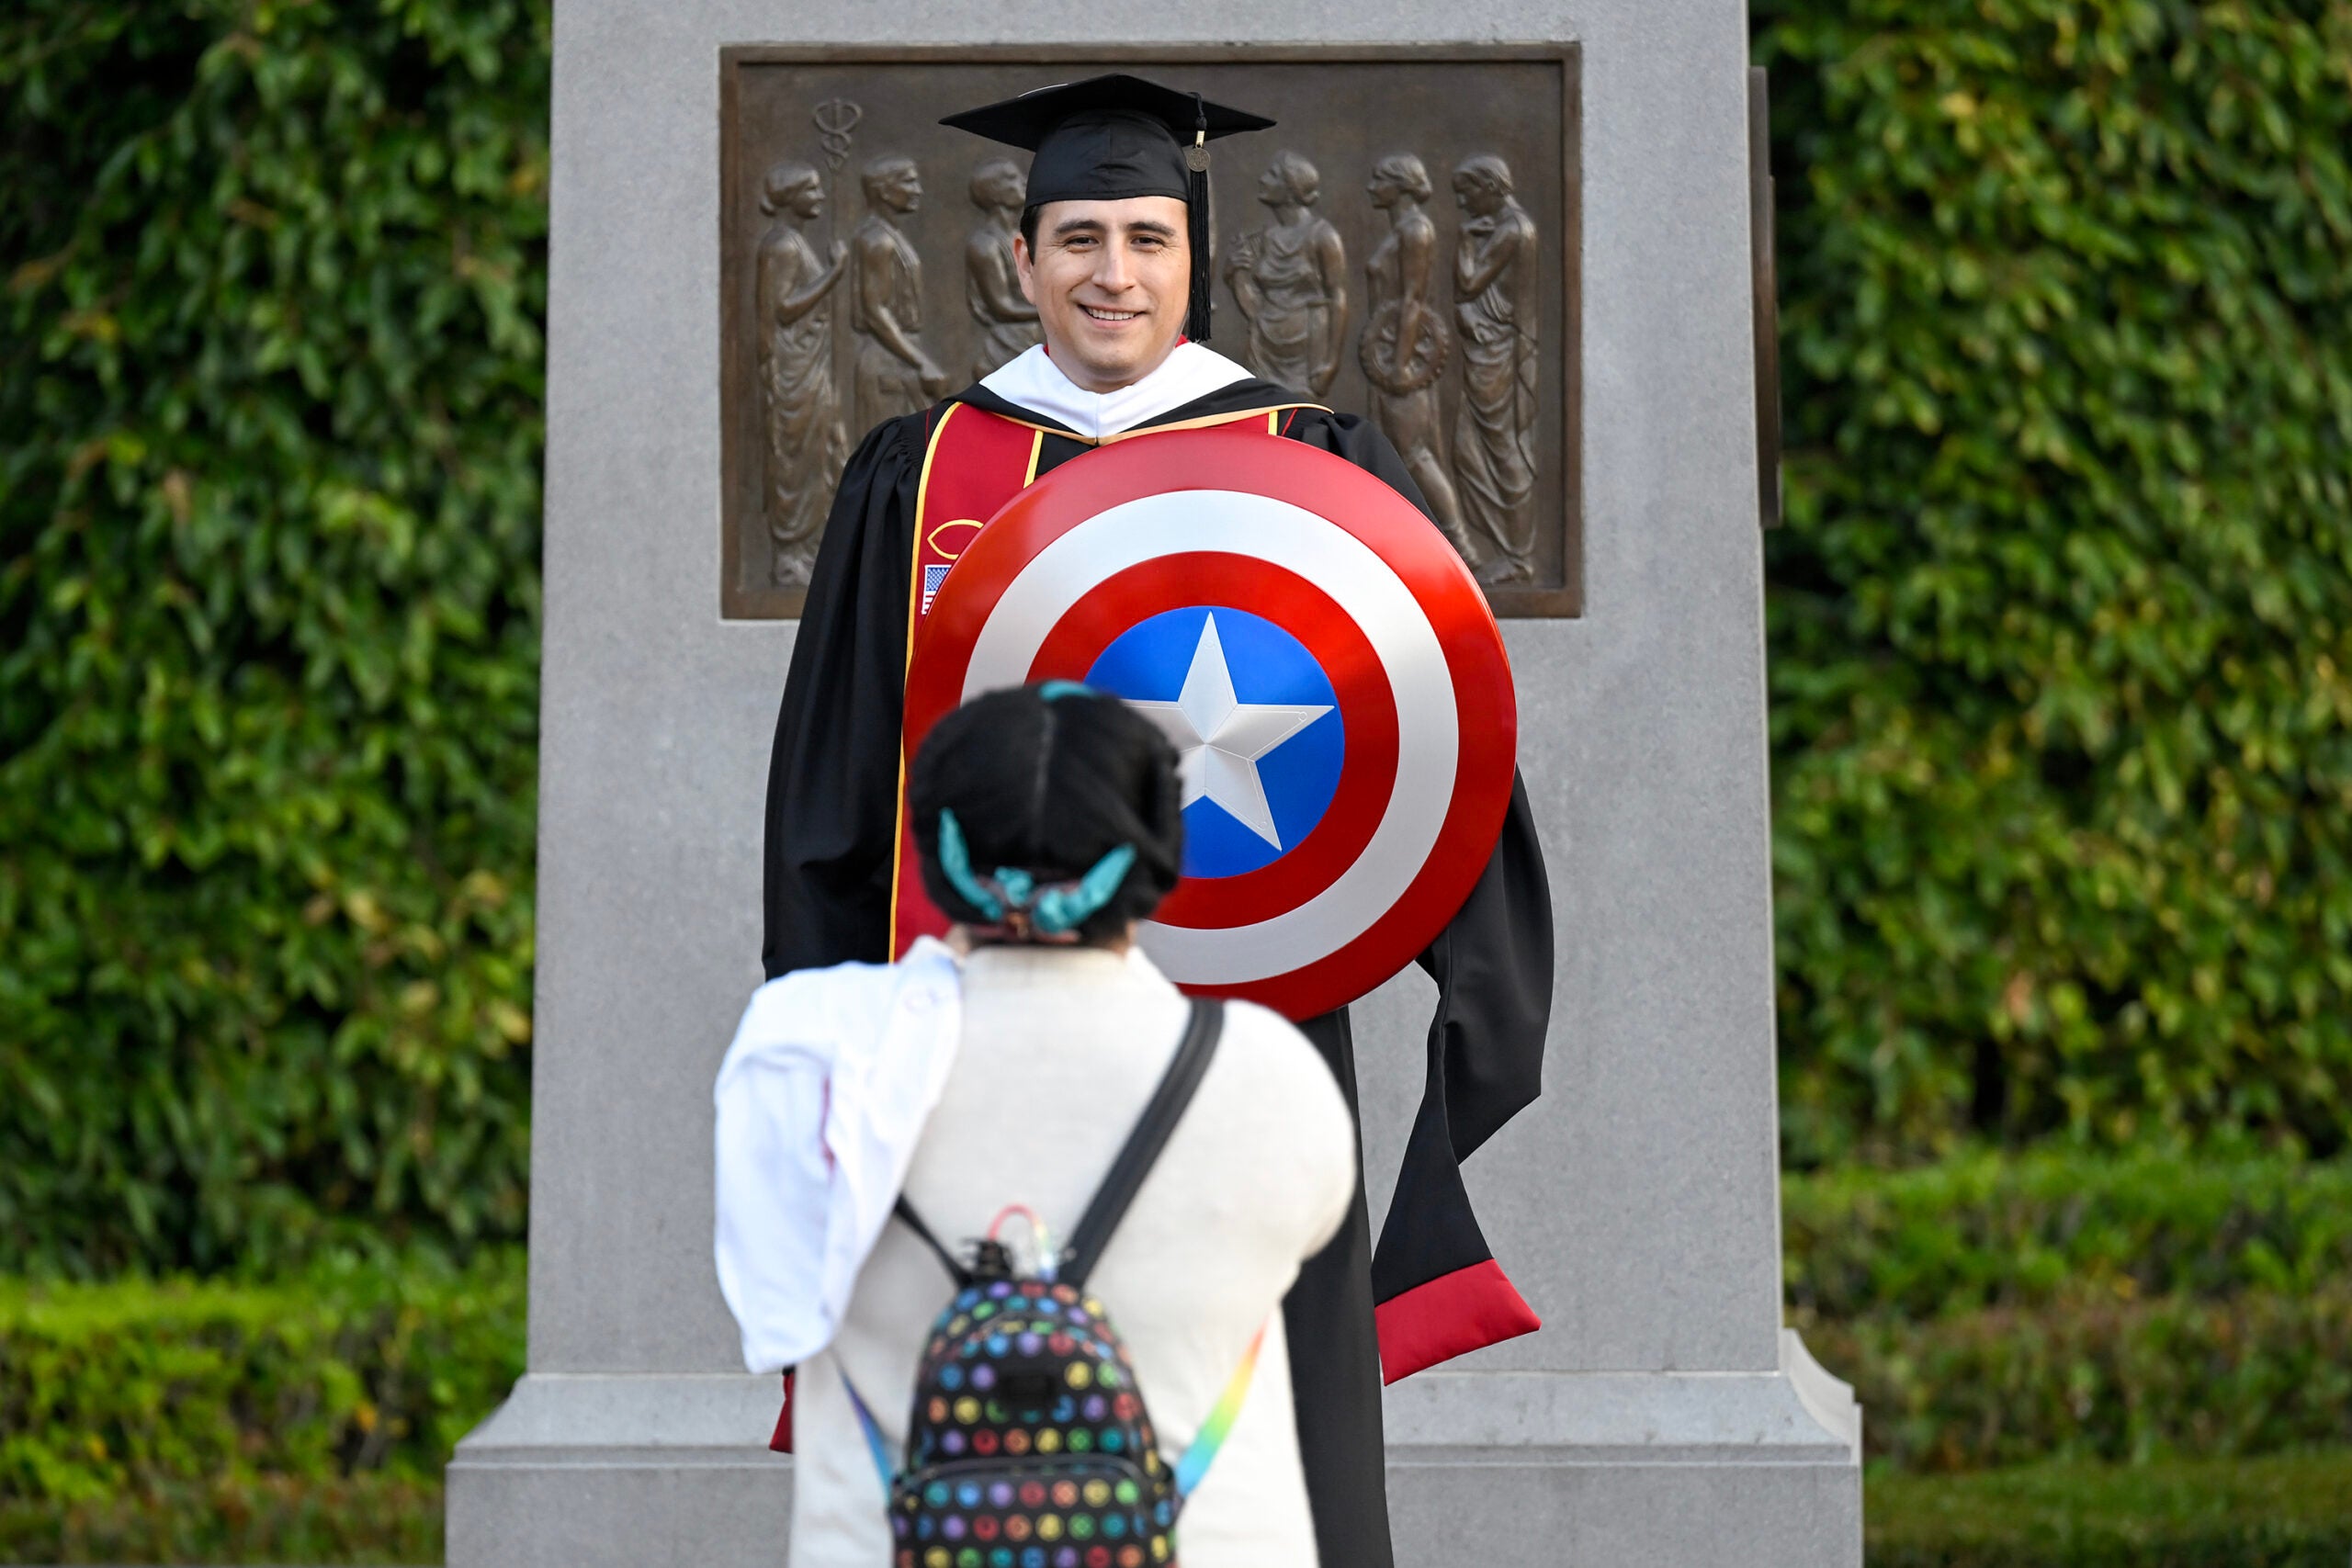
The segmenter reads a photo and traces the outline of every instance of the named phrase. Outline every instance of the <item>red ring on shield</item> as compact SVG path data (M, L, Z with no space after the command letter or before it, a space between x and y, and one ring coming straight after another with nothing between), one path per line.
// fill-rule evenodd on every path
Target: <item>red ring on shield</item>
M1337 793L1312 829L1266 865L1231 876L1185 878L1144 931L1145 948L1189 992L1248 998L1302 1020L1350 1003L1411 963L1445 927L1485 869L1509 805L1515 769L1516 710L1508 657L1481 591L1442 536L1398 492L1344 459L1261 432L1226 428L1135 436L1069 462L1020 492L989 521L947 574L917 637L908 679L904 735L910 758L933 723L978 688L1052 678L1083 679L1110 642L1166 609L1211 605L1259 615L1297 640L1330 679L1345 728L1345 755Z

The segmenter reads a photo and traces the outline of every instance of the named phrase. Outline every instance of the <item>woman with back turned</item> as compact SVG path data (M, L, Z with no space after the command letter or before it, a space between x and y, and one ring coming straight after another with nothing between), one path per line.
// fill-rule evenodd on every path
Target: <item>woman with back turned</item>
M1301 1568L1317 1562L1294 1420L1281 1301L1298 1270L1342 1223L1355 1185L1352 1126L1329 1071L1299 1032L1272 1012L1238 1001L1199 1013L1134 945L1136 928L1176 884L1182 843L1182 792L1169 742L1121 703L1065 682L981 695L933 728L912 768L911 813L926 891L956 923L948 943L923 942L895 965L842 964L772 980L754 998L718 1081L718 1269L753 1371L796 1365L792 1568L1114 1568L1181 1561L1184 1568ZM1207 1061L1126 1209L1065 1309L1095 1327L1063 1335L995 1335L980 1320L1045 1293L1106 1177L1171 1080ZM1089 1508L1081 1483L1121 1442L1120 1416L1148 1419L1150 1476L1196 1479L1171 1539L1136 1535ZM1023 1423L1012 1382L1048 1361L1069 1380L1044 1427ZM951 1484L885 1490L905 1469L914 1449L950 1461L918 1474L975 1478L968 1505ZM1016 1457L1037 1473L1042 1512L1018 1503L1030 1472L1004 1467ZM1125 1358L1063 1368L1117 1339Z

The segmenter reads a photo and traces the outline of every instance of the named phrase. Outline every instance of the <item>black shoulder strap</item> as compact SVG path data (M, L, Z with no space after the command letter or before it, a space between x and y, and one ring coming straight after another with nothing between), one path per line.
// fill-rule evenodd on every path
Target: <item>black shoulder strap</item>
M902 1192L895 1201L893 1212L937 1257L959 1291L974 1283L974 1277L936 1237Z
M1186 1032L1162 1078L1076 1227L1059 1266L1057 1280L1081 1289L1195 1093L1214 1055L1222 1026L1223 1002L1212 998L1193 1000Z

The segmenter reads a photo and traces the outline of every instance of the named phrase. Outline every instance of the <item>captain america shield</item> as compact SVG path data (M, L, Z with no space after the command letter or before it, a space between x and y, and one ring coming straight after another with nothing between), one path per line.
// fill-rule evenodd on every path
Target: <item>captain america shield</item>
M1224 428L1137 435L1065 464L1020 492L984 525L947 574L915 640L907 685L907 755L939 717L984 690L1066 678L1118 694L1168 733L1182 759L1186 838L1182 879L1140 935L1155 964L1189 992L1247 998L1301 1020L1353 1001L1409 964L1453 917L1485 868L1509 805L1514 775L1517 713L1507 654L1482 593L1456 554L1418 510L1378 479L1340 457L1260 432Z

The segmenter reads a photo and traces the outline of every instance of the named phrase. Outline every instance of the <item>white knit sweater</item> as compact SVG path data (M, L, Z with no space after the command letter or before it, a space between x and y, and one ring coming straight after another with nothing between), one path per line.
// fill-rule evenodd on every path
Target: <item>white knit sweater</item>
M1219 1050L1192 1104L1089 1282L1124 1337L1159 1438L1170 1457L1182 1452L1261 1325L1272 1320L1247 1403L1217 1460L1183 1514L1177 1537L1184 1568L1313 1568L1317 1556L1298 1455L1280 1304L1300 1265L1336 1233L1353 1190L1356 1154L1351 1125L1332 1077L1310 1043L1273 1012L1230 1003ZM1187 1015L1185 999L1143 959L1089 949L982 947L965 963L963 1037L942 1098L924 1132L905 1188L908 1199L949 1245L981 1233L1007 1203L1028 1204L1065 1240L1171 1056ZM893 1560L880 1483L841 1383L845 1367L897 1450L902 1445L917 1358L952 1288L937 1259L900 1224L889 1224L861 1270L835 1345L799 1369L796 1399L796 1485L790 1568L883 1568Z

